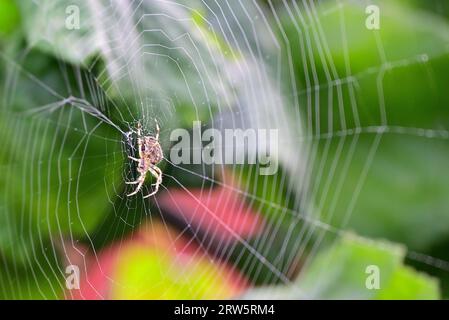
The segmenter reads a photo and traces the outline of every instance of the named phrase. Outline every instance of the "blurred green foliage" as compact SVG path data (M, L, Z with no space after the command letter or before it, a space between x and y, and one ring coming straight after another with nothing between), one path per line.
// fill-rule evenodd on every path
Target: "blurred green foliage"
M447 248L449 229L449 174L446 163L449 156L449 140L426 135L422 129L404 133L383 131L381 138L376 131L359 134L346 129L365 129L376 126L386 130L402 127L448 130L449 102L446 89L449 85L449 26L447 20L447 5L399 0L378 2L381 8L381 30L373 31L365 29L365 6L349 1L336 11L333 0L318 5L318 20L307 21L306 28L298 17L292 18L288 12L281 12L281 26L288 39L287 51L291 50L301 109L308 122L308 136L329 132L330 137L317 139L309 151L309 174L317 178L308 191L314 203L303 212L289 211L297 207L284 170L273 176L255 178L254 168L244 168L238 172L257 198L249 200L255 209L264 213L268 221L275 222L282 218L283 224L274 224L258 239L248 240L256 247L269 239L274 243L263 254L280 269L293 262L296 266L289 275L294 275L302 263L295 256L308 250L315 243L331 244L322 225L306 232L304 228L318 221L343 230L352 229L366 237L382 238L401 243L410 248L449 260ZM123 190L123 156L118 132L76 110L69 112L54 112L51 116L30 118L19 116L31 106L41 105L56 100L24 74L19 74L12 109L0 111L0 140L4 144L0 154L0 166L8 165L8 172L0 177L0 194L5 195L0 204L0 243L2 270L11 270L21 278L16 283L7 272L0 271L1 282L5 284L0 293L0 297L59 297L64 289L60 284L63 276L55 271L61 262L57 252L50 252L51 244L69 234L74 241L94 242L97 249L134 228L124 227L143 218L141 202L130 210L122 201L113 205L119 211L112 211L110 195ZM324 249L302 270L299 287L273 289L263 294L294 296L298 289L309 297L328 298L439 298L437 280L417 273L403 264L405 248L383 243L373 243L346 235L335 246ZM78 46L89 39L89 29L68 36L66 30L50 35L48 44L39 40L46 25L30 3L20 2L22 20L13 2L0 0L0 38L23 26L24 34L5 43L7 53L38 40L22 66L62 95L77 94L66 89L77 87L75 77L68 69L78 68L98 54L98 45ZM232 258L254 283L279 282L265 265L255 266L258 261L239 243ZM193 108L184 100L174 101L178 112L169 120L184 126L197 116L207 120L209 109L202 108L200 115L192 113ZM382 291L366 291L364 267L368 264L378 264L382 271ZM1 65L3 82L16 70L8 62ZM447 272L441 274L434 268L428 268L428 272L438 274L447 288ZM220 49L228 46L214 35L207 35ZM170 167L169 172L182 180L182 171ZM322 269L331 264L336 267L323 278ZM274 233L287 235L290 240L269 238ZM406 260L421 269L422 264ZM27 194L27 202L22 201L22 194ZM118 98L111 90L109 97ZM61 177L74 179L62 182ZM125 225L116 216L124 217ZM112 236L110 229L119 230ZM94 239L85 239L92 234Z
M449 23L442 17L418 7L435 5L427 2L417 6L405 1L374 1L380 8L380 30L368 30L365 26L365 4L347 1L339 8L331 1L319 5L317 19L305 21L309 24L306 30L301 22L285 13L282 25L290 44L301 104L309 126L309 134L324 134L309 151L318 153L311 173L319 178L317 192L312 196L316 204L315 217L337 228L352 229L365 236L388 239L405 244L409 249L427 252L447 239L449 231L449 174L446 163L449 156L449 143L445 135L449 127L449 99L445 88L449 87ZM312 49L306 52L302 46L307 40ZM439 255L440 259L449 260L448 252Z
M0 40L7 37L11 33L15 31L20 25L20 14L18 8L13 0L0 0Z
M266 299L272 297L277 297L285 299L370 299L438 299L440 295L437 281L402 264L405 253L404 247L385 242L376 242L349 234L345 234L337 240L333 246L319 253L310 264L305 267L300 276L294 283L288 286L268 287L251 290L243 298Z

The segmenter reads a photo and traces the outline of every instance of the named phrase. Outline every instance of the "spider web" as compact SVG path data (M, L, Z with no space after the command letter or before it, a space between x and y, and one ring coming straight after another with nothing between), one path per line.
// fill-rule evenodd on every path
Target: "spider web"
M256 285L290 284L305 273L318 252L334 243L350 229L362 193L379 150L390 136L420 137L428 144L447 143L449 132L443 128L396 122L384 97L384 78L392 71L417 64L430 71L428 53L391 59L377 32L373 31L379 63L356 73L352 70L345 14L340 14L342 57L346 70L337 70L335 58L330 51L331 42L322 25L326 16L342 10L350 1L323 1L328 8L323 15L319 2L310 1L263 3L252 1L101 1L75 2L80 10L81 30L71 31L64 28L66 2L62 1L38 1L25 5L35 11L34 20L26 21L36 28L28 33L26 49L1 54L7 68L0 129L5 145L2 151L1 241L2 245L1 285L3 297L33 297L34 284L40 298L73 298L74 292L65 288L65 265L78 265L84 275L96 266L106 283L126 290L127 284L119 281L102 262L102 253L113 243L119 252L144 231L169 238L168 249L155 249L160 257L166 257L170 250L187 255L185 265L200 265L203 260L218 264L218 272L200 271L198 275L217 287L217 298L226 293L219 285L233 280L234 272ZM170 160L170 132L179 127L191 128L193 120L221 131L228 129L279 129L279 172L272 176L259 176L260 165L179 165ZM174 214L168 214L161 197L141 198L153 190L148 182L135 197L126 197L135 186L123 183L137 179L135 164L127 159L128 155L136 156L135 140L128 135L140 121L147 135L155 135L154 120L161 126L160 141L166 155L160 166L164 173L159 193L175 203ZM203 199L211 198L218 187L238 195L241 202L223 192L215 201L232 214L246 206L264 221L251 224L249 216L237 216L230 222L210 208ZM365 106L357 94L360 84L374 74L377 81L369 86L375 89L377 105L376 116L364 119ZM409 250L407 258L448 274L449 263L425 252ZM304 87L300 92L293 54L295 45L300 47ZM190 269L181 270L177 262L171 262L169 270L159 269L161 280L173 271L188 280ZM187 216L177 203L180 192L196 205L194 212ZM285 32L282 21L286 17L296 27L295 39ZM159 290L163 298L172 288L159 288L160 282L138 294ZM250 223L250 237L240 234L236 225ZM87 284L101 298L110 298L88 279ZM203 298L200 288L192 286L189 293L192 298ZM356 160L361 165L353 179L348 177ZM44 53L56 56L50 63L43 59ZM349 190L352 197L342 195Z

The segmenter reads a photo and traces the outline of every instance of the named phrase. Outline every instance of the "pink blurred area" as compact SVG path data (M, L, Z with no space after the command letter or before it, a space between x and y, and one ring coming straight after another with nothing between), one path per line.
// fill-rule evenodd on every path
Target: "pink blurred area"
M80 265L80 288L65 291L66 299L223 299L236 298L249 287L249 281L231 263L222 260L211 254L195 236L172 227L164 221L150 217L140 228L125 239L117 241L95 253L78 246L69 251L66 247L66 254L71 263L76 262ZM187 222L195 233L200 232L211 241L225 241L229 243L257 235L262 229L263 221L245 205L236 192L223 188L215 188L211 191L191 190L169 190L157 197L157 203L163 212L168 212Z
M228 243L237 241L241 238L248 238L258 235L262 230L264 222L252 209L247 206L241 198L236 190L229 186L203 190L198 189L190 191L182 189L171 189L167 192L162 193L157 199L158 204L162 210L170 214L180 220L185 224L189 224L195 233L199 232L209 241L216 243Z

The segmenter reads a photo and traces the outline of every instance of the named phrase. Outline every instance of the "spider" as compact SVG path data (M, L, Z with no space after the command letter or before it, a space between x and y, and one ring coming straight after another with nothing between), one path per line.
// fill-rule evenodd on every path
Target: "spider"
M156 136L152 136L142 135L142 131L140 122L137 123L137 132L133 131L137 135L137 139L139 158L128 156L129 159L138 162L137 172L140 174L137 181L125 182L127 184L137 184L137 188L131 193L126 196L132 196L138 193L144 183L147 173L150 172L156 179L155 187L154 191L142 198L147 198L157 193L160 185L162 182L162 171L156 166L163 158L163 152L159 142L159 135L160 129L157 120L155 120L156 124Z

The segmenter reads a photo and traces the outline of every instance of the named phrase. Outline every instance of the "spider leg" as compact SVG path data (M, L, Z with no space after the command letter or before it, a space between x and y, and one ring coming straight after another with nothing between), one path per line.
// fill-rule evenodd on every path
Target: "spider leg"
M157 119L155 119L156 127L156 134L155 139L158 140L159 140L159 134L160 130Z
M140 178L139 180L133 181L125 181L125 184L132 185L140 183Z
M163 174L160 168L156 166L154 166L150 168L150 169L154 170L149 172L151 172L153 176L157 178L156 185L160 185L162 182L162 176Z
M140 159L130 156L128 156L129 159L139 162L142 161Z
M156 187L154 191L147 195L146 195L143 197L144 199L150 197L154 195L158 192L158 185L156 185Z
M141 134L141 125L139 120L137 123L137 134L140 138Z
M140 120L137 124L137 139L138 147L139 157L142 158L143 158L142 147L142 134Z
M158 192L159 186L162 182L162 171L156 166L154 166L149 168L150 173L157 179L156 183L154 184L155 188L154 191L149 194L144 196L143 198L147 198L152 196Z
M138 186L136 187L135 191L134 191L126 196L129 196L127 197L132 196L138 193L142 186L145 180L145 174L142 174L137 181L138 182ZM131 183L134 184L134 182Z

